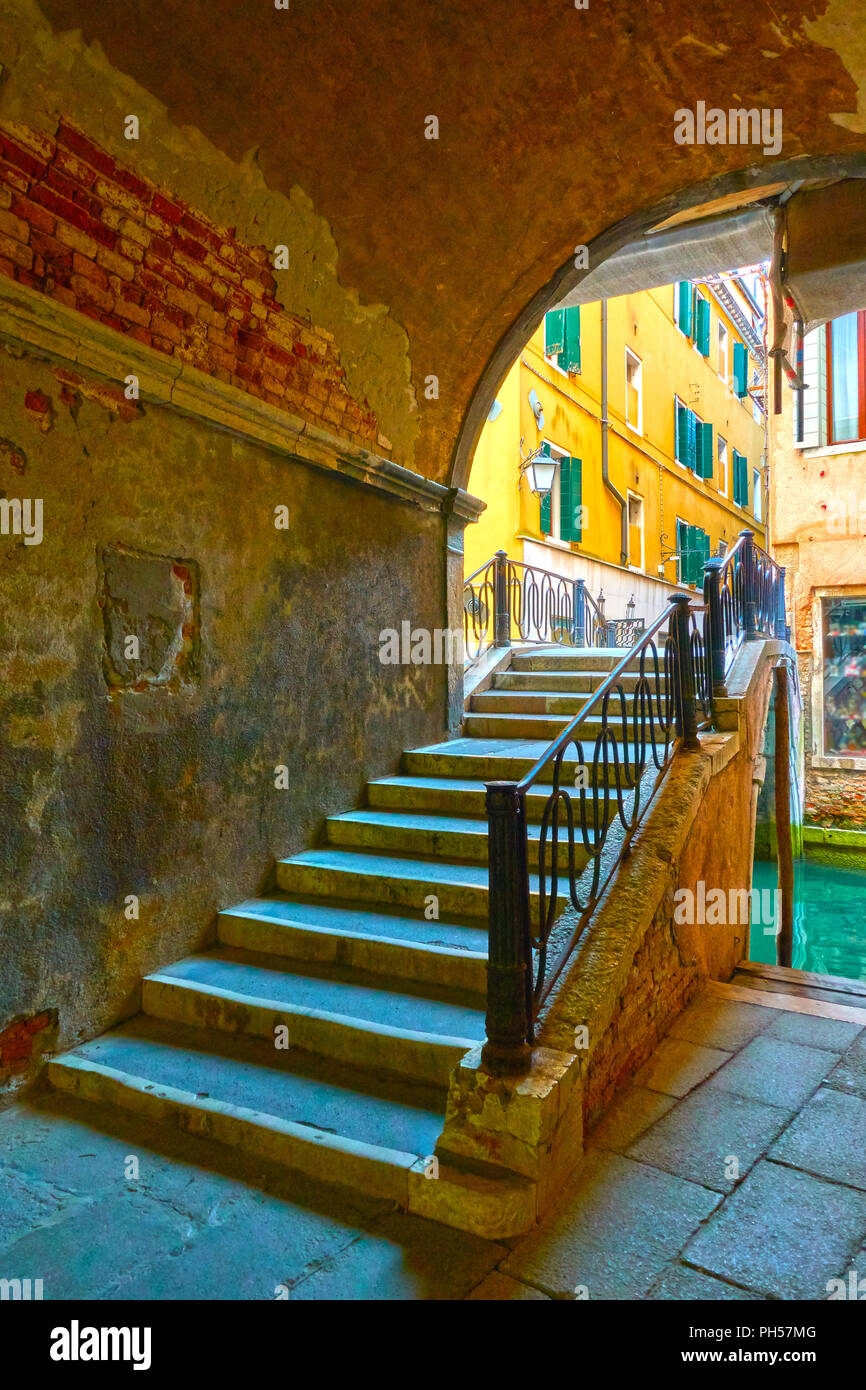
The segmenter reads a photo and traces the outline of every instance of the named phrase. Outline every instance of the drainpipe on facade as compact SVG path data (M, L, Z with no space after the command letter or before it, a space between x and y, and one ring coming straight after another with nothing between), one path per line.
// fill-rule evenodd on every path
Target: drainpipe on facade
M609 453L608 448L610 422L608 416L608 307L606 298L601 300L601 417L602 477L604 485L619 503L621 511L621 564L627 568L629 561L627 502L610 481L608 470Z

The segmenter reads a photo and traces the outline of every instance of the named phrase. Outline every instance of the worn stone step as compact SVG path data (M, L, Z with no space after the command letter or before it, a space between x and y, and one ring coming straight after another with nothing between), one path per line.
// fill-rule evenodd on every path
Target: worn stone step
M493 676L493 691L504 690L530 692L573 693L587 695L598 689L609 675L611 671L515 671L507 670ZM626 691L632 690L640 677L640 671L623 672L618 681ZM655 667L648 663L645 674L652 683L655 679ZM659 683L664 688L665 672L660 666Z
M479 995L427 988L407 981L368 975L344 967L295 962L281 964L273 957L222 946L204 954L191 956L145 978L142 989L142 1007L146 1014L173 1022L259 1037L272 1043L278 1024L288 1028L291 1045L345 1062L383 1071L393 1070L420 1081L445 1085L453 1067L484 1035L484 1005Z
M252 899L220 913L217 928L218 940L225 945L303 961L337 964L369 973L470 990L483 994L486 989L487 930L471 920L426 920L392 910L372 909L368 904L304 901L276 893L265 898Z
M313 1177L407 1204L407 1175L412 1165L432 1154L442 1126L446 1091L341 1064L294 1047L279 1053L264 1042L141 1016L51 1061L47 1072L53 1085L87 1100L106 1102L285 1166Z
M479 713L471 712L465 716L463 728L466 735L473 738L518 738L524 730L528 736L553 741L571 721L573 714ZM605 727L611 730L619 743L623 743L623 717L614 700L611 700L606 727L599 712L592 712L583 721L576 732L583 744L585 757L591 755L593 745ZM631 702L627 700L625 726L628 742L632 742L635 727L639 738L643 729L648 737L651 727L658 735L659 723L655 707L639 710L636 717Z
M414 776L404 775L368 783L367 798L370 805L381 809L441 812L478 817L486 817L486 785L482 779ZM530 823L539 823L552 792L553 786L536 784L526 794L527 816ZM573 784L573 772L568 781L569 789Z
M581 711L590 695L574 694L559 694L555 691L489 691L482 695L473 695L470 714L511 714L516 717L526 714L563 716L566 723ZM626 691L626 713L631 727L636 705L638 714L644 709L648 715L650 709L655 717L657 707L655 687L636 696L633 691ZM607 704L607 719L621 721L621 696L613 691ZM601 727L601 698L588 715L584 727ZM664 710L664 698L662 694L662 710Z
M591 652L585 649L579 656L574 653L582 649L564 648L543 648L536 651L516 653L511 657L511 669L515 671L557 671L568 672L602 671L609 674L628 654L626 649L596 649ZM640 657L633 657L626 669L639 670ZM655 642L660 654L664 645L664 638Z
M487 818L402 811L387 811L374 808L362 809L327 818L326 833L329 844L377 851L415 854L452 861L487 863L490 855ZM537 824L527 826L528 856L530 867L537 867L540 830ZM580 871L588 858L581 845L575 847L576 864ZM562 865L568 864L568 844L561 841L558 846Z
M422 917L430 896L435 895L441 915L459 915L486 921L488 914L488 868L481 864L456 864L399 856L388 856L324 847L277 863L277 882L284 891L308 896L354 898L413 909ZM538 892L537 875L530 873L530 898L537 904Z
M407 775L441 779L450 777L486 780L519 780L531 771L538 759L546 754L552 740L545 738L496 738L464 737L404 752L401 769ZM573 784L575 772L578 765L573 745L569 745L563 760L563 768L568 771L568 781ZM620 740L617 745L621 765L633 758L633 752L625 750ZM608 768L608 781L611 785L616 781L613 765ZM590 761L591 747L584 747L584 759ZM552 775L552 763L541 774ZM660 757L663 752L663 744L658 744ZM603 772L599 768L599 781Z

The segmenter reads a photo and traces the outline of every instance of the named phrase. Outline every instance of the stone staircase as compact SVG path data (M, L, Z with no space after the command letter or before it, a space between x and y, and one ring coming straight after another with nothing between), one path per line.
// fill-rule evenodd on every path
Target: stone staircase
M49 1064L49 1079L61 1090L142 1113L327 1181L337 1181L437 1216L433 1196L447 1203L447 1184L426 1182L445 1113L448 1078L457 1061L484 1038L488 881L484 781L522 777L621 657L621 652L550 648L513 654L510 669L496 676L491 691L473 696L463 737L403 754L401 774L368 783L365 807L328 818L323 845L277 863L275 892L220 912L215 946L157 971L143 981L141 1014ZM529 796L530 868L537 867L539 821L549 790L537 786ZM496 1172L471 1178L495 1192ZM471 1179L448 1168L453 1184Z

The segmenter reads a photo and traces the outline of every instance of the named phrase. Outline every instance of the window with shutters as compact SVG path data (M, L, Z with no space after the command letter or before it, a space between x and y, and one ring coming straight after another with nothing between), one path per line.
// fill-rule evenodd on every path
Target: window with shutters
M713 436L713 427L711 422L704 422L676 396L675 398L675 458L683 467L687 468L701 478L712 479L714 471Z
M567 454L560 448L545 441L541 447L544 452L557 461L558 465L550 493L539 497L541 534L552 539L569 542L582 540L583 509L582 504L582 461Z
M741 400L748 395L748 372L749 356L748 349L744 343L735 340L733 351L733 384L735 393Z
M674 320L677 326L686 337L692 337L693 294L691 282L683 281L674 286Z
M710 354L710 303L706 296L696 289L694 297L693 324L694 346L704 357L708 358Z
M733 500L735 505L746 508L749 504L749 468L747 458L737 450L733 449Z
M643 426L642 407L642 366L640 358L630 349L626 346L625 353L626 399L626 421L629 427L638 433L642 433Z
M830 444L854 443L866 439L866 310L848 314L834 320L826 325L827 387L827 437Z
M571 306L564 309L559 309L548 312L545 316L544 327L544 353L547 360L565 374L574 375L581 371L581 345L580 306Z
M629 491L627 497L629 552L629 564L630 568L643 571L645 564L644 541L644 509L642 497Z
M710 556L710 539L708 534L699 527L691 525L677 518L678 575L680 584L703 585L703 568Z

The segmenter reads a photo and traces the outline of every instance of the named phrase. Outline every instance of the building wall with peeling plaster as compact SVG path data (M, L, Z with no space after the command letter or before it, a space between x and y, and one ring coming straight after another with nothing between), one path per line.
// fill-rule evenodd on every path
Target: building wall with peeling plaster
M158 406L129 404L88 379L71 389L66 368L1 349L0 435L15 446L0 457L0 495L43 499L42 544L26 545L23 536L1 535L0 756L0 1029L41 1016L38 1033L12 1028L1 1078L14 1083L32 1035L63 1048L135 1010L140 977L192 950L211 931L217 911L263 889L279 857L311 844L326 814L355 805L366 778L394 770L401 749L440 737L445 719L445 668L381 665L379 633L408 617L416 626L438 627L445 582L442 516L277 455ZM130 678L120 638L126 631L141 635L141 670L163 671L163 680ZM275 766L289 766L289 789L275 789ZM273 525L278 505L289 506L289 530ZM124 915L128 894L140 899L139 920Z

